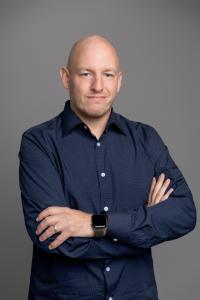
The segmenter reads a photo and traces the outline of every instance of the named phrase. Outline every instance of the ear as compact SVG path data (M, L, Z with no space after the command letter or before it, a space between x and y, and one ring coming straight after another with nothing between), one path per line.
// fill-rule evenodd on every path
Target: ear
M118 75L118 79L117 88L117 94L119 92L121 87L123 74L122 74L121 70Z
M69 89L69 72L67 68L66 67L62 67L60 70L60 75L62 83L65 89Z

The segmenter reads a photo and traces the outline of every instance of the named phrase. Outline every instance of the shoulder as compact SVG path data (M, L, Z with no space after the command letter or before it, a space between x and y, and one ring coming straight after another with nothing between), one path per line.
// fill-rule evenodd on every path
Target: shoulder
M156 155L162 151L166 146L164 141L162 137L161 137L158 129L150 124L145 123L143 122L131 120L124 116L120 115L120 121L129 136L133 139L135 143L138 143L148 152Z
M157 136L159 136L158 130L156 128L149 124L139 121L132 120L118 113L119 119L122 125L126 130L127 131L131 133L131 132L135 134L142 140L146 141Z
M44 150L50 148L50 144L54 143L54 142L57 137L60 128L61 120L61 113L58 114L58 115L46 121L40 123L31 127L30 127L23 132L21 138L21 143L20 147L21 149L29 145L30 147L34 146L39 147L39 148Z

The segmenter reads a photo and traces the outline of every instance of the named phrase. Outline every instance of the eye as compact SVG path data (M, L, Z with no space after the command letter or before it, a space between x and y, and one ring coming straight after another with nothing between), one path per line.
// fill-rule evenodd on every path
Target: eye
M110 73L105 73L106 77L114 77L114 74Z
M82 72L80 75L83 77L87 77L91 74L88 72Z

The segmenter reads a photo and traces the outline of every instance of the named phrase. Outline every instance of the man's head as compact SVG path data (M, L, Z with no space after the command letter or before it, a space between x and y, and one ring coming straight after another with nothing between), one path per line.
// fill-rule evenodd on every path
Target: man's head
M76 42L72 48L69 56L67 66L60 69L60 74L64 87L69 90L71 108L81 117L85 119L94 119L102 117L109 114L117 93L120 89L121 85L122 75L119 64L119 59L116 50L108 40L103 37L97 35L93 35L82 39Z

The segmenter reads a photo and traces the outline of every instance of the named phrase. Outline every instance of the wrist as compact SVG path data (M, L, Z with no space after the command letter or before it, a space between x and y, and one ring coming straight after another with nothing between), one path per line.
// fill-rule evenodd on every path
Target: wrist
M92 225L92 218L93 214L89 214L89 222L87 223L88 237L92 237L96 236L94 235L94 231L91 225Z
M94 233L94 237L99 238L104 237L106 235L108 226L108 218L106 213L104 212L99 213L101 214L93 214L91 220L91 227Z

